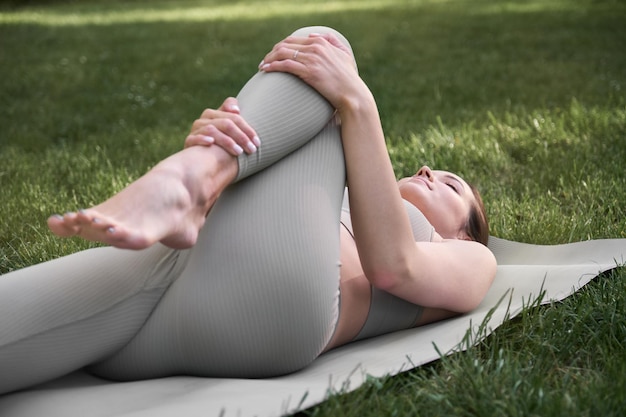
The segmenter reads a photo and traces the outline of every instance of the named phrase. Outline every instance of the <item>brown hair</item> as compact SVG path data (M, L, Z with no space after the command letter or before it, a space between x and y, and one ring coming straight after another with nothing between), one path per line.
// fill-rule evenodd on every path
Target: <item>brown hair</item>
M480 194L477 188L471 184L468 184L473 194L475 200L470 209L468 219L463 230L469 237L471 240L479 242L486 246L488 245L489 231L489 226L485 208Z

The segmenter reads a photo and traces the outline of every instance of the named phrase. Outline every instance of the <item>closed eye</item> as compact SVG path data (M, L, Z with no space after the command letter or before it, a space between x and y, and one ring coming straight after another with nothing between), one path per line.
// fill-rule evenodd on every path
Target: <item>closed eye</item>
M446 185L453 189L454 192L458 194L459 194L459 192L457 188L451 183L446 183Z

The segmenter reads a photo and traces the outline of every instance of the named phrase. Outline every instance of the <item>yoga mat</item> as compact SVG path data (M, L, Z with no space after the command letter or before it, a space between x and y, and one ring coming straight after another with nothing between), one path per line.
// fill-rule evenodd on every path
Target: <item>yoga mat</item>
M329 392L345 392L355 389L365 381L367 374L376 377L396 374L438 359L437 350L446 353L469 347L463 341L469 330L479 338L487 335L505 320L513 317L525 307L536 302L543 293L543 303L564 298L572 294L600 273L626 263L626 239L598 240L551 246L533 245L492 238L489 245L498 260L498 270L495 282L481 305L470 314L421 327L357 342L326 353L305 370L283 377L257 380L178 377L123 383L113 383L79 372L31 389L0 397L0 417L64 416L71 417L122 416L126 417L275 416L292 413L324 401ZM480 335L476 329L489 317L485 331Z

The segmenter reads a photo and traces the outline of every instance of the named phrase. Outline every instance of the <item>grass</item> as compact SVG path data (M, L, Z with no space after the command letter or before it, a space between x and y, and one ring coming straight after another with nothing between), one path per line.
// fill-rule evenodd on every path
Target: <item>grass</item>
M3 199L0 210L0 274L86 248L87 242L54 239L44 228L48 214L91 205L123 187L163 157L180 148L189 125L203 108L218 105L225 96L234 95L272 44L299 26L321 24L337 27L352 40L362 76L377 98L397 176L407 175L424 163L458 172L482 189L494 235L513 240L551 244L611 237L626 238L626 26L626 4L616 0L504 0L496 2L484 0L256 1L89 1L0 1L0 184ZM450 415L622 415L626 414L626 272L623 268L598 279L562 303L528 309L473 348L396 377L370 381L354 392L336 396L302 414L313 416Z

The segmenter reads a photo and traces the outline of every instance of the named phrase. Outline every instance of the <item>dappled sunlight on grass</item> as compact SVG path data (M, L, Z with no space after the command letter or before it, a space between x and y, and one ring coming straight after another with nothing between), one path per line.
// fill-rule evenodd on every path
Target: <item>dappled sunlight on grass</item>
M92 25L108 25L112 24L187 21L192 22L222 20L256 20L279 16L290 16L307 15L313 13L332 13L362 10L374 10L396 5L403 2L383 0L354 0L350 1L306 1L302 2L284 1L250 2L239 2L232 4L210 4L191 7L182 4L176 8L172 2L161 4L157 2L147 5L121 7L117 10L105 9L100 12L94 12L92 7L84 12L80 6L69 6L52 9L32 9L14 12L0 13L0 23L11 23L18 24L29 23L53 26Z
M113 8L106 5L90 4L92 2L63 4L53 7L30 7L14 10L0 11L0 24L35 24L49 26L104 25L161 22L188 22L242 20L257 20L282 16L306 16L310 14L329 14L354 11L372 11L384 9L422 7L426 5L453 8L458 7L458 2L453 0L338 0L334 1L314 0L295 1L281 0L272 1L247 1L232 3L216 4L212 2L184 1L180 2L122 3ZM500 13L531 13L557 10L561 12L579 7L571 2L561 0L552 2L484 1L476 2L468 12L473 15L482 14L488 15Z
M469 12L472 14L488 14L511 13L527 13L548 12L555 11L562 12L580 9L580 5L568 0L557 0L553 1L536 2L534 1L529 2L521 1L495 1L479 2L477 6L470 9Z

